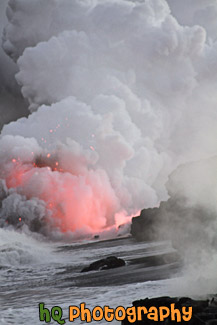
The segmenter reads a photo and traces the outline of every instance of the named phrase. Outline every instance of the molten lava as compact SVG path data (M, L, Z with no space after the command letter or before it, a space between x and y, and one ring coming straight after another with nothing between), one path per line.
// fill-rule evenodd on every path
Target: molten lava
M97 171L86 171L85 175L79 174L75 175L67 171L64 171L56 156L49 152L46 156L38 156L33 163L22 163L17 159L13 158L11 167L6 179L6 184L9 189L16 188L16 192L24 196L28 199L35 197L45 202L47 209L47 215L45 219L54 227L59 229L63 232L71 231L85 233L98 233L104 229L108 229L114 226L116 221L117 226L129 220L124 218L124 214L114 215L118 209L118 202L109 182L105 174L102 170Z

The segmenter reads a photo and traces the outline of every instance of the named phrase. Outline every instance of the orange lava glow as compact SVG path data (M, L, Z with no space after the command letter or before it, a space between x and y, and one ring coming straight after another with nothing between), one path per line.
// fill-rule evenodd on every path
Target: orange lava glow
M64 172L58 161L50 162L49 166L41 159L36 163L22 164L17 160L12 162L12 167L6 179L7 188L15 188L18 193L25 196L29 199L34 197L42 200L46 203L47 211L47 220L50 224L64 232L68 231L86 233L98 233L104 229L108 229L113 226L122 224L129 220L122 214L116 214L118 203L110 184L107 178L103 172L88 171L83 175L73 175L68 172Z
M139 215L140 215L140 211L137 211L137 212L130 215L127 214L126 211L122 211L115 214L115 224L117 228L122 225L129 223L131 223L133 217Z
M14 161L16 159L13 159L14 167L11 171L9 175L7 176L6 180L6 184L9 189L12 188L16 188L22 185L24 181L24 177L26 174L31 168L31 167L27 165L25 166L18 163L20 162Z

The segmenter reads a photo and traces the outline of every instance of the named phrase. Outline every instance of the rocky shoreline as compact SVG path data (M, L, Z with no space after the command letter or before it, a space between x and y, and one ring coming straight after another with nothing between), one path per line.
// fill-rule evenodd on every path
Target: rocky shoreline
M205 300L194 300L190 298L182 297L183 298L173 297L161 297L149 299L149 298L138 300L133 302L133 307L135 307L135 310L138 311L138 307L144 307L148 310L152 307L157 307L154 309L158 310L162 306L166 307L170 310L171 308L171 314L161 322L159 318L155 321L148 318L147 314L141 313L142 319L134 321L129 321L128 316L122 321L122 325L137 324L158 324L158 323L167 325L172 324L185 324L187 323L193 325L217 325L217 295L209 299ZM176 309L180 311L180 315L182 316L182 309L184 306L186 310L189 310L189 307L192 307L192 315L189 321L184 320L182 317L178 320L178 313L172 315L172 310L171 305L174 305ZM170 319L173 318L174 320ZM153 315L153 309L152 312Z

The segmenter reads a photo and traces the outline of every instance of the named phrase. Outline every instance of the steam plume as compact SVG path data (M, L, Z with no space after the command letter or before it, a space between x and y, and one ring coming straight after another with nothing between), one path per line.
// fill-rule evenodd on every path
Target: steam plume
M200 9L195 1L191 1L188 26L183 25L182 15L176 20L178 1L173 5L163 0L150 1L98 0L46 0L10 0L7 9L8 23L4 31L3 48L17 64L19 69L16 78L21 87L22 94L29 104L30 115L4 126L0 142L0 176L4 183L6 195L2 202L2 215L13 215L19 206L19 215L30 209L32 218L42 219L63 232L94 233L104 228L113 226L118 216L132 214L143 208L156 206L168 196L164 185L170 172L179 164L191 160L197 160L215 155L217 151L216 132L216 78L214 72L217 65L214 20L205 19L208 11ZM217 2L208 0L204 6L217 8ZM39 209L29 208L37 203Z

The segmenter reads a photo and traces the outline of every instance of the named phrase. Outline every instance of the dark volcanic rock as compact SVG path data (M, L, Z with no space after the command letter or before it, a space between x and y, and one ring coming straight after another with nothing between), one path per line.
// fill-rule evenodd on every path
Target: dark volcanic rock
M141 241L171 240L174 248L185 251L186 249L193 248L199 251L200 247L212 247L217 246L217 231L211 231L216 228L215 223L217 216L217 212L199 205L194 206L190 206L186 198L173 196L166 202L161 202L161 203L159 208L147 209L142 210L140 216L132 218L131 233L136 240Z
M140 241L147 240L145 241L150 241L158 239L158 235L157 230L162 221L160 220L163 218L160 218L161 212L159 208L151 208L149 209L145 209L141 211L140 216L134 217L132 219L131 229L131 233L133 237Z
M120 267L125 265L126 264L124 260L116 257L114 256L110 256L108 257L94 262L89 265L89 266L82 269L81 272L87 272L95 270L103 270Z
M187 323L193 325L200 325L205 324L203 325L217 324L217 304L214 298L212 301L206 300L194 300L190 298L182 297L184 298L159 297L157 298L138 300L133 302L133 306L137 308L143 306L147 308L147 310L151 307L160 308L158 307L164 306L170 308L171 304L175 304L175 308L181 312L183 307L192 307L192 317L190 321L186 322L183 321L178 324L183 324ZM147 318L147 314L142 314L142 320L140 321L131 322L126 318L122 321L122 325L137 324L155 324L156 322ZM177 324L177 322L171 320L170 316L164 320L159 323L164 324L170 325L171 324Z
M184 251L191 249L198 250L199 255L201 247L212 247L217 246L217 227L216 220L217 216L216 193L214 189L217 188L217 184L215 176L217 173L217 158L215 158L187 164L178 167L170 176L166 186L170 198L165 202L161 202L159 208L150 208L142 210L140 216L132 218L131 233L134 238L140 241L164 240L168 239L172 241L174 248L180 249ZM193 254L197 256L197 250Z
M165 202L161 202L159 208L150 208L142 210L139 216L132 218L131 231L132 236L136 239L141 241L163 240L168 238L172 239L173 230L182 229L183 222L187 222L188 215L191 222L194 219L199 219L198 216L203 215L204 212L202 207L188 207L185 198L181 197L173 196Z

